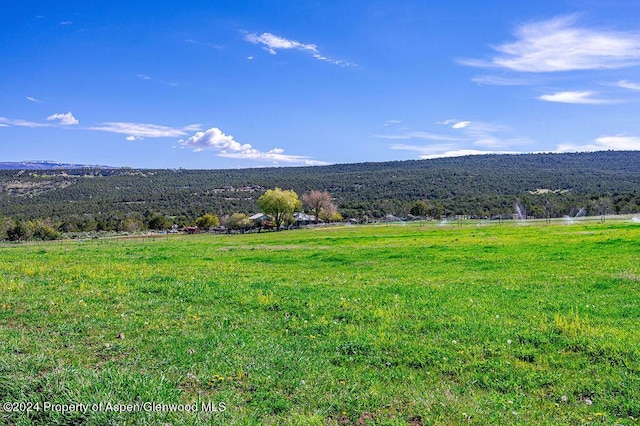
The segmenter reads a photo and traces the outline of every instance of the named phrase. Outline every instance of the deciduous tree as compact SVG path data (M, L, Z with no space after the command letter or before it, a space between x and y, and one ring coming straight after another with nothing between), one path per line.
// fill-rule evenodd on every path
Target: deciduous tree
M220 225L220 221L218 216L210 214L211 213L206 213L196 219L196 225L202 229L207 230L213 227L216 227Z
M324 216L331 217L333 213L337 212L337 208L333 202L331 195L326 191L313 190L308 194L303 194L302 199L305 204L314 212L316 224L318 222L324 210Z
M295 211L301 208L301 203L296 193L292 190L283 190L277 186L275 189L267 190L258 200L258 204L264 213L272 216L277 230L279 230L282 224L288 216L292 215Z
M242 213L234 213L229 216L226 222L226 227L229 229L240 230L243 232L251 226L251 222L247 215Z

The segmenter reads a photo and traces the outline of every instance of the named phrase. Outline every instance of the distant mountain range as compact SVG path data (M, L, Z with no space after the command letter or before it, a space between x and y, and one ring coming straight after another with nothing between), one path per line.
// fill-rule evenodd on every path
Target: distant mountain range
M0 168L12 165L13 170L0 170L0 215L18 219L50 218L55 221L109 220L118 217L152 217L156 213L172 217L184 217L188 222L207 212L222 216L237 212L252 214L260 211L256 200L268 189L276 187L293 190L300 195L315 190L326 190L331 194L342 215L347 218L380 218L389 214L405 216L417 201L427 201L433 216L469 215L479 217L512 216L516 203L530 215L537 217L574 216L585 208L588 215L599 215L603 211L624 214L640 213L640 151L604 151L588 153L497 155L484 155L436 159L346 164L306 167L278 167L214 170L107 168L102 166L70 165L46 161L32 161L21 163L0 163Z
M68 169L80 169L87 168L112 169L117 168L103 165L92 165L74 164L60 163L53 161L26 161L22 162L0 162L0 170L45 170Z

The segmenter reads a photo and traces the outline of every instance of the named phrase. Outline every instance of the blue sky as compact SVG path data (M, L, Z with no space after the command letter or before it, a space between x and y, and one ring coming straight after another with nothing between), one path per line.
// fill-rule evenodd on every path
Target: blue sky
M640 1L557 0L521 1L434 0L430 1L237 1L191 2L123 1L10 2L0 17L0 161L45 160L74 163L153 168L228 168L311 165L413 159L483 153L569 152L640 148Z

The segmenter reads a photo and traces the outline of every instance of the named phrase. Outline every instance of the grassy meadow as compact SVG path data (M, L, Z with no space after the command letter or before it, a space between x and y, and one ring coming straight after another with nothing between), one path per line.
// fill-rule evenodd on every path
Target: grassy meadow
M329 228L242 235L203 235L56 242L0 246L0 397L1 424L289 424L294 425L635 424L640 415L640 224L628 220L566 224L467 223L440 226L436 223ZM100 408L62 413L62 404L81 404ZM198 412L171 411L170 404L198 405Z

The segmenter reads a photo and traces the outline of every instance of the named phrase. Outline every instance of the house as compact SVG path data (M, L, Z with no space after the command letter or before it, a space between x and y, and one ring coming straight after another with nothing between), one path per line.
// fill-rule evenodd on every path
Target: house
M265 221L272 220L272 218L270 216L266 215L263 213L257 213L249 217L250 220L254 222L260 221L264 222Z
M185 227L184 230L187 234L198 234L200 233L200 229L196 226L188 226L190 227Z
M298 227L301 226L305 226L316 223L316 217L312 215L310 215L300 212L295 212L294 215L294 226Z
M253 227L260 229L260 228L271 229L275 227L273 223L273 218L270 216L263 213L257 213L249 217L252 223Z

